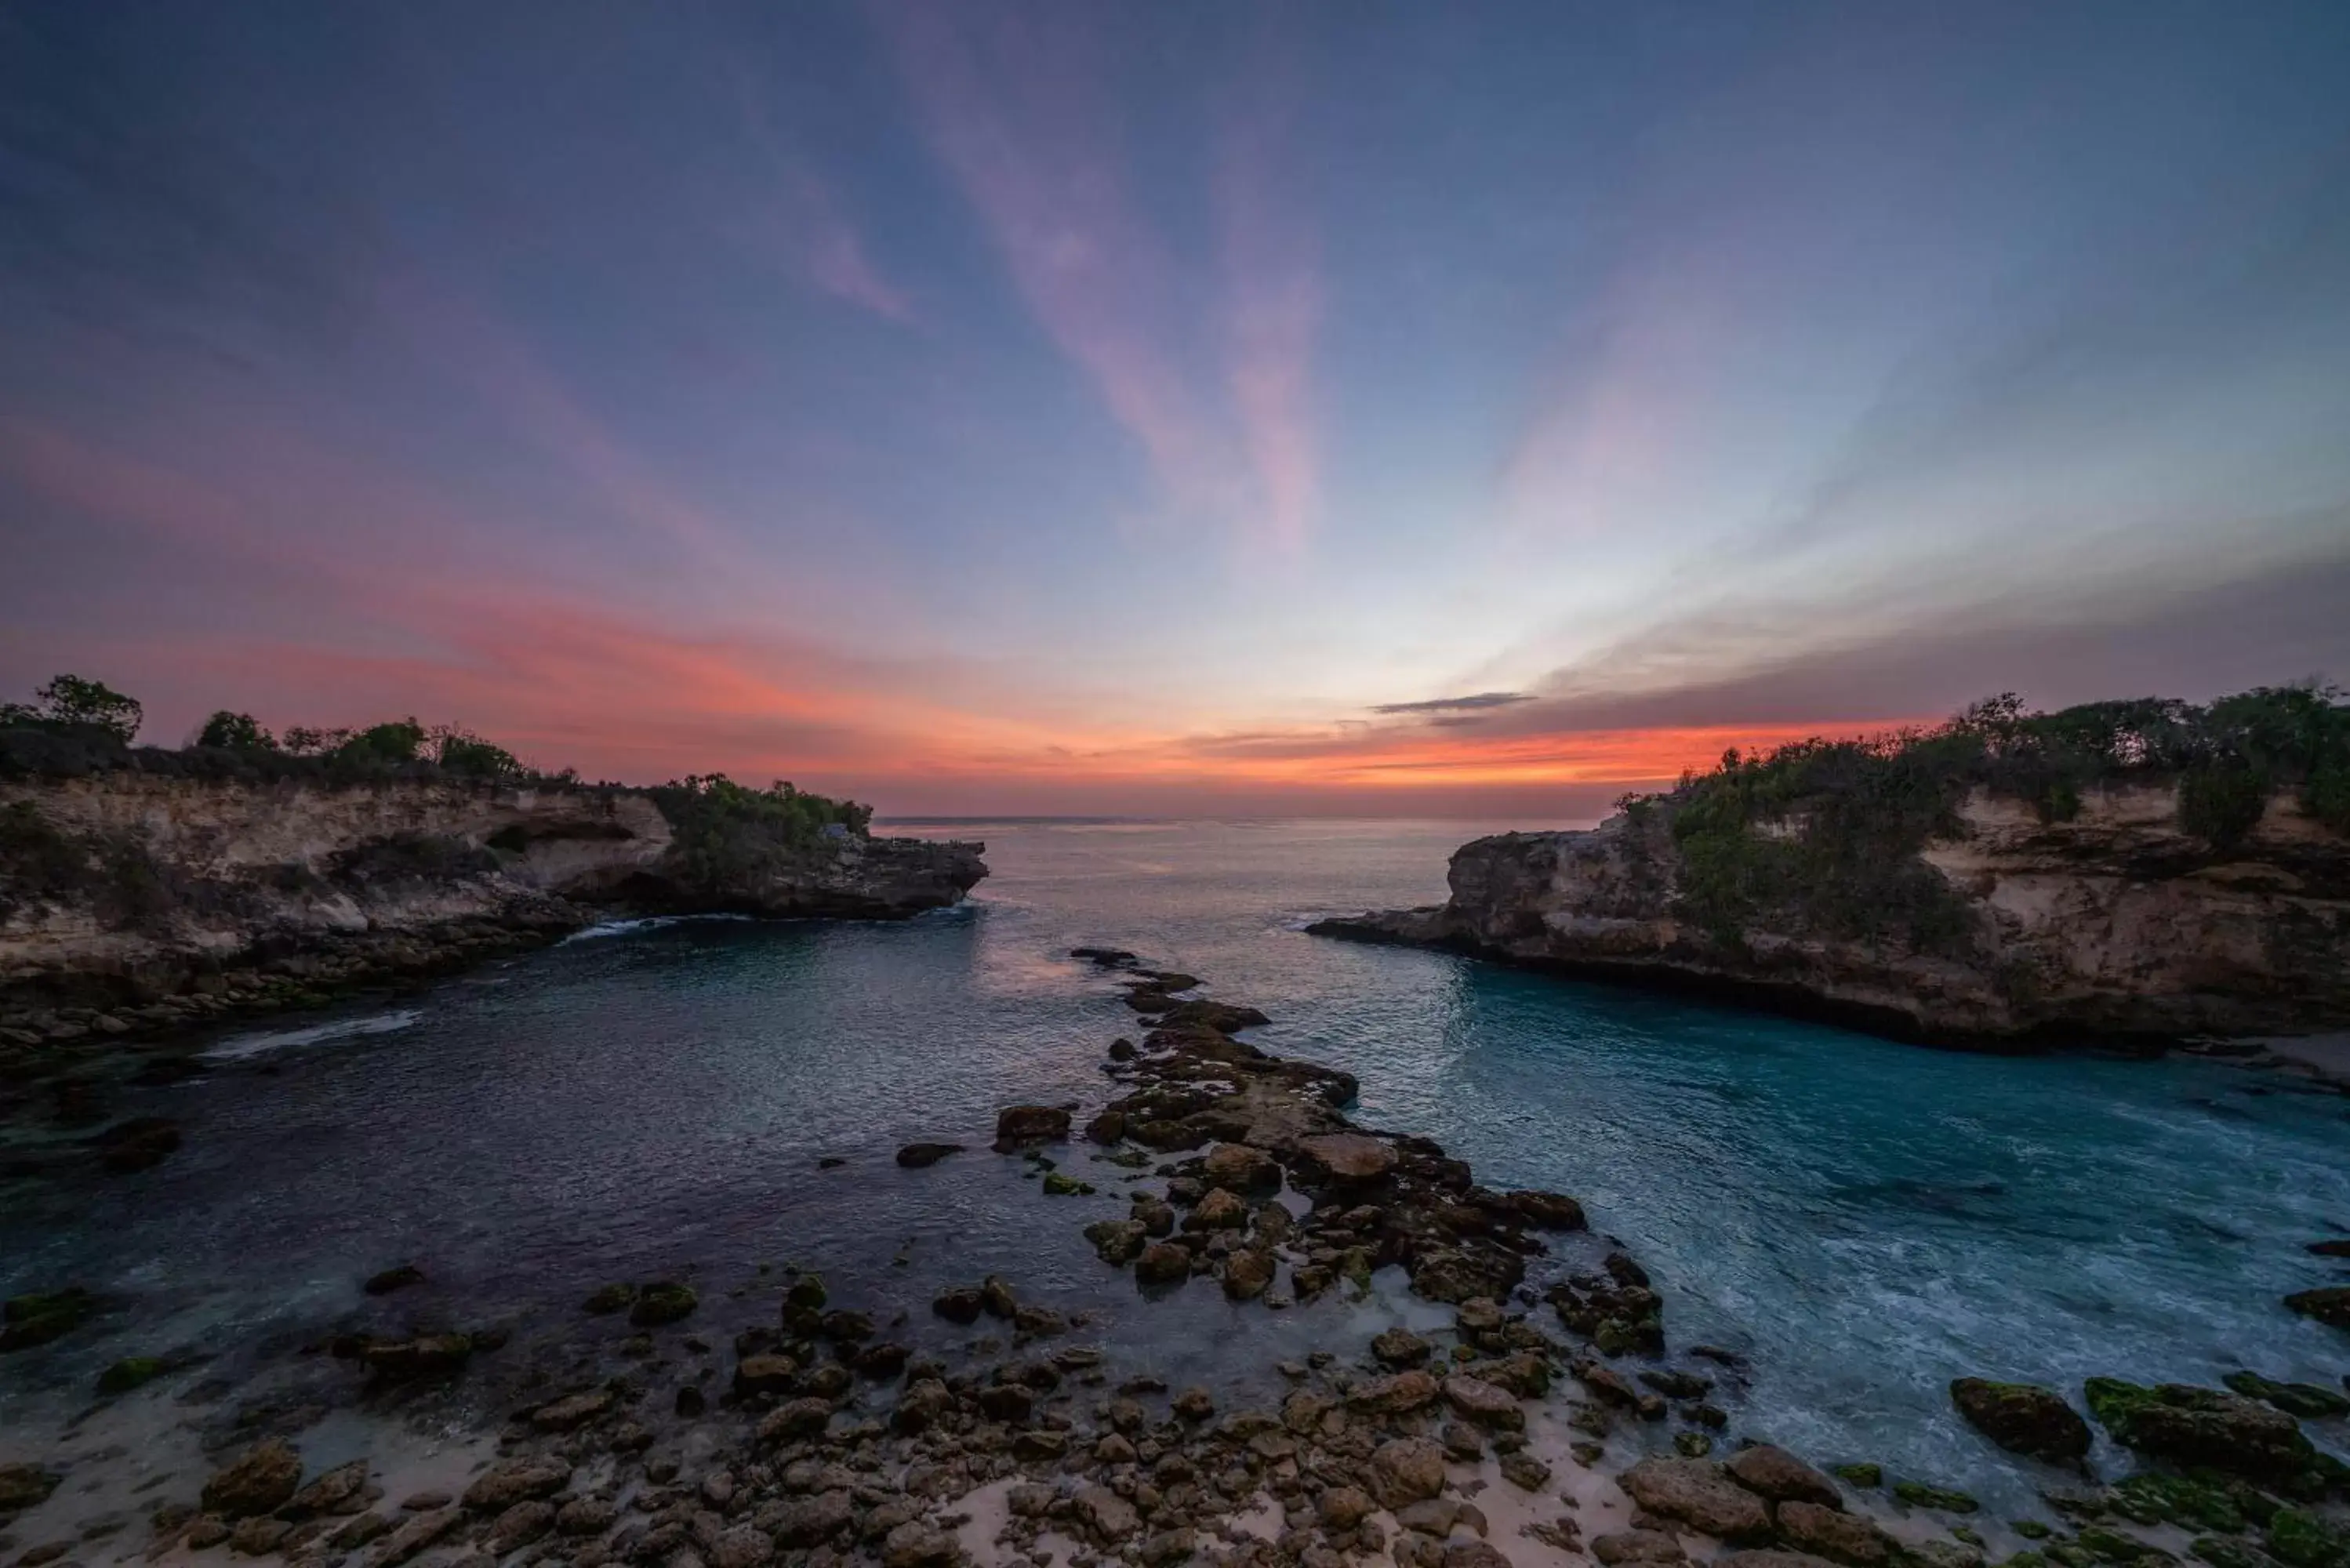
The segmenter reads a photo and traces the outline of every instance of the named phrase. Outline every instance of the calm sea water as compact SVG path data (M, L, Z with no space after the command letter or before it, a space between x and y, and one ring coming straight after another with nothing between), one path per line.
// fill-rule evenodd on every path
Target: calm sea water
M905 1335L941 1334L924 1305L939 1286L1000 1270L1034 1295L1100 1313L1096 1336L1177 1376L1216 1375L1235 1335L1278 1355L1324 1343L1350 1355L1385 1312L1430 1313L1392 1294L1274 1314L1196 1287L1151 1303L1097 1263L1076 1232L1087 1220L1123 1212L1122 1170L1068 1157L1100 1195L1054 1199L984 1146L1001 1104L1107 1098L1102 1047L1133 1022L1108 981L1060 955L1081 940L1126 945L1274 1015L1262 1043L1357 1073L1363 1121L1434 1136L1493 1182L1572 1191L1659 1276L1675 1343L1712 1340L1752 1357L1733 1430L2021 1500L2030 1481L1948 1413L1946 1381L1970 1373L2074 1386L2092 1373L2210 1382L2233 1367L2332 1383L2350 1363L2350 1340L2282 1312L2279 1296L2336 1273L2302 1244L2350 1228L2350 1124L2343 1099L2210 1063L1994 1058L1926 1051L1815 1026L1301 934L1313 915L1440 899L1447 854L1479 827L1457 823L1021 824L951 829L987 839L993 874L971 905L897 925L683 922L599 933L448 984L401 1003L223 1038L208 1075L123 1106L182 1120L187 1148L143 1176L0 1192L0 1293L81 1282L122 1303L97 1331L0 1366L0 1418L70 1397L113 1355L185 1347L234 1369L350 1314L560 1315L603 1281L683 1274L702 1285L712 1326L766 1320L775 1265L819 1267L857 1304L910 1311ZM371 1304L356 1286L372 1270L413 1259L432 1284ZM966 1142L973 1151L922 1173L897 1170L894 1148L916 1138Z

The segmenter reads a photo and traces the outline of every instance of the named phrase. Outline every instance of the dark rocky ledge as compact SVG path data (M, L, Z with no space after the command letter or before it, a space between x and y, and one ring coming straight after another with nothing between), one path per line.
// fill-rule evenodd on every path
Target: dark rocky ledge
M1913 941L1897 919L1844 927L1783 914L1739 924L1708 919L1694 909L1668 802L1582 832L1511 833L1473 841L1453 855L1446 905L1320 921L1307 929L1326 937L1446 950L1582 978L1660 988L1831 1022L1900 1039L1979 1049L2023 1050L2066 1043L2151 1047L2196 1037L2307 1034L2350 1028L2350 845L2278 794L2243 841L2222 853L2178 828L2175 788L2140 786L2092 793L2071 821L2043 822L2029 805L1977 790L1960 805L1957 831L1929 841L1916 856L1915 873L1946 917L1936 941Z

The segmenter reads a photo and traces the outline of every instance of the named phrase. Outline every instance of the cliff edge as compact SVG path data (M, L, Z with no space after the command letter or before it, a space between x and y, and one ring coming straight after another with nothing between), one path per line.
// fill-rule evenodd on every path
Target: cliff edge
M1996 1048L2080 1038L2296 1035L2350 1028L2350 850L2331 773L2284 784L2270 770L2203 763L2150 777L2130 745L2131 767L2103 782L2041 768L2025 787L1983 765L1981 738L1953 729L1872 745L1817 742L1685 780L1678 790L1636 799L1595 830L1505 834L1468 843L1451 857L1446 905L1318 922L1316 935L1443 948L1586 977L1635 981L1817 1016L1904 1038ZM1955 738L1974 747L1948 767L1919 753Z
M542 942L608 916L726 912L771 917L900 918L958 902L986 873L980 843L873 838L839 822L815 826L774 810L765 792L735 792L749 808L701 791L473 780L430 773L354 781L291 763L120 749L97 767L0 769L0 1049L163 1029L223 1013L314 1002L331 991L455 968L495 951Z

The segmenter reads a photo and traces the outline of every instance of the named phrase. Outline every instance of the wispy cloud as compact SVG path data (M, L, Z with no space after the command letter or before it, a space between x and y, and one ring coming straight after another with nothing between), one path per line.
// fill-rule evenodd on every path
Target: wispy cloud
M1463 713L1501 708L1534 701L1532 693L1515 691L1484 691L1460 696L1374 705L1371 711L1384 715L1427 713Z
M745 223L754 238L780 248L808 285L833 297L903 326L915 321L915 311L908 294L885 275L869 254L863 234L844 210L830 182L776 130L758 86L746 69L736 67L735 94L744 131L758 151L774 182L770 202L749 215Z

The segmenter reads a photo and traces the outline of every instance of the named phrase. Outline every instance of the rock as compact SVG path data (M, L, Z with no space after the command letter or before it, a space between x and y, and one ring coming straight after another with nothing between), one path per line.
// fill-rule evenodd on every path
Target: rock
M1776 1513L1783 1541L1795 1548L1856 1568L1881 1568L1895 1559L1899 1543L1870 1520L1814 1502L1798 1500L1782 1502Z
M425 1282L425 1276L420 1269L411 1263L404 1263L376 1272L364 1282L361 1288L366 1294L379 1296Z
M1881 1466L1872 1462L1856 1462L1840 1464L1831 1467L1833 1473L1850 1485L1865 1489L1873 1489L1882 1485L1883 1478Z
M624 1282L613 1282L598 1288L583 1302L583 1310L592 1314L606 1315L624 1310L636 1300L638 1293L636 1285Z
M802 1272L794 1279L785 1291L784 1303L786 1307L812 1313L822 1310L828 1303L828 1293L821 1275L811 1272Z
M108 1171L125 1175L151 1168L182 1147L182 1135L178 1125L164 1117L139 1117L106 1130L94 1140L101 1152L101 1163Z
M1532 1493L1540 1491L1550 1483L1553 1472L1550 1466L1522 1450L1503 1455L1498 1465L1504 1479L1521 1490Z
M0 1514L29 1508L45 1501L60 1483L62 1477L34 1464L18 1462L0 1465Z
M102 1396L114 1396L132 1391L164 1373L167 1365L160 1358L144 1356L123 1357L109 1365L100 1375L97 1382L97 1391Z
M1134 1533L1140 1521L1133 1506L1107 1487L1097 1484L1080 1488L1072 1500L1077 1515L1104 1544L1115 1544Z
M1127 1127L1127 1118L1124 1113L1117 1110L1106 1110L1087 1122L1084 1132L1088 1141L1106 1147L1114 1146L1125 1138ZM1111 1053L1114 1059L1131 1059L1133 1049L1130 1044L1122 1041L1116 1044L1127 1045L1128 1057L1118 1058L1115 1044Z
M1637 1529L1598 1536L1590 1542L1590 1554L1610 1568L1622 1564L1650 1563L1679 1563L1686 1561L1686 1554L1677 1537L1663 1532Z
M515 1503L498 1514L482 1538L483 1543L494 1555L501 1557L539 1539L552 1530L557 1511L551 1502L541 1500L527 1500Z
M965 1151L965 1146L952 1143L931 1142L919 1142L904 1146L898 1150L895 1158L899 1167L907 1168L926 1168L951 1156Z
M461 1511L453 1507L416 1513L382 1539L367 1556L369 1568L387 1568L404 1562L444 1536L460 1522Z
M572 1469L560 1459L541 1456L529 1456L503 1460L493 1465L469 1485L463 1499L464 1508L478 1513L499 1513L521 1501L549 1498L562 1490L569 1482Z
M1970 1377L1954 1380L1950 1386L1950 1397L1963 1417L1992 1441L2007 1450L2060 1464L2076 1461L2087 1454L2093 1437L2086 1422L2060 1395L2043 1387Z
M994 1147L998 1153L1012 1153L1023 1147L1045 1143L1067 1141L1071 1116L1066 1109L1037 1106L1014 1106L1000 1110Z
M948 1289L933 1300L932 1310L937 1315L951 1323L967 1325L976 1322L983 1310L982 1293L975 1288L963 1287Z
M1496 1548L1483 1541L1455 1541L1445 1543L1440 1568L1513 1568L1510 1559Z
M608 1500L593 1496L575 1498L564 1503L557 1511L555 1520L555 1528L558 1534L574 1537L599 1534L610 1528L619 1514L616 1505Z
M1171 1410L1179 1417L1193 1423L1204 1422L1214 1415L1215 1404L1208 1389L1201 1386L1192 1386L1177 1394L1170 1404Z
M574 1430L607 1414L613 1407L614 1396L607 1390L597 1389L558 1398L535 1409L530 1417L533 1426L543 1431L560 1432Z
M1442 1392L1446 1401L1461 1417L1489 1429L1517 1431L1524 1427L1524 1414L1514 1396L1482 1379L1465 1375L1454 1375L1443 1380Z
M889 1342L883 1342L863 1346L852 1362L858 1376L877 1380L891 1380L902 1373L910 1358L910 1353L907 1346Z
M1357 1487L1342 1485L1327 1489L1318 1501L1317 1511L1324 1524L1334 1531L1352 1531L1378 1507L1367 1494Z
M1139 1554L1145 1568L1170 1568L1190 1559L1198 1548L1195 1532L1190 1527L1178 1527L1153 1533L1142 1544Z
M892 1413L891 1423L895 1430L907 1435L914 1435L927 1430L951 1414L954 1407L954 1398L944 1384L934 1378L922 1378L910 1383Z
M824 1431L830 1420L832 1407L826 1399L812 1397L795 1399L773 1411L761 1420L756 1435L762 1443L816 1437Z
M2245 1397L2259 1400L2302 1419L2326 1419L2350 1415L2350 1397L2318 1385L2275 1381L2248 1371L2227 1374L2221 1380L2230 1390Z
M1223 1293L1232 1301L1248 1301L1263 1294L1275 1276L1276 1263L1271 1251L1253 1249L1243 1249L1232 1252L1226 1262L1223 1275Z
M272 1438L250 1447L233 1462L213 1473L202 1489L202 1502L205 1511L231 1520L272 1512L293 1498L301 1482L302 1466L298 1453L283 1439Z
M1707 1460L1652 1457L1639 1461L1619 1478L1620 1488L1648 1513L1682 1522L1697 1532L1733 1542L1768 1541L1772 1532L1770 1512L1760 1497L1735 1483L1722 1466Z
M1309 1179L1341 1183L1367 1184L1382 1179L1392 1171L1399 1159L1392 1145L1360 1132L1315 1135L1299 1140L1297 1147L1300 1167Z
M1506 1194L1510 1207L1524 1223L1535 1229L1560 1231L1580 1231L1586 1228L1586 1215L1578 1201L1568 1196L1542 1190L1527 1189Z
M851 1523L857 1511L851 1493L846 1489L832 1489L785 1503L778 1516L773 1538L776 1545L794 1550L816 1546L833 1538Z
M384 1383L403 1383L453 1376L463 1369L473 1351L471 1336L460 1333L420 1336L410 1340L368 1345L359 1355L364 1367Z
M845 1309L837 1309L823 1314L818 1323L818 1330L824 1337L847 1345L856 1344L870 1338L875 1331L872 1319L866 1314Z
M1427 1341L1399 1325L1388 1328L1374 1338L1371 1344L1371 1354L1381 1365L1399 1369L1421 1366L1428 1363L1432 1349Z
M99 1309L99 1298L79 1285L51 1293L21 1294L0 1303L0 1354L39 1346L70 1333Z
M1102 1261L1114 1266L1124 1266L1139 1257L1148 1242L1147 1230L1139 1220L1097 1221L1086 1227L1083 1233Z
M339 1551L352 1551L374 1542L394 1528L394 1521L387 1515L374 1512L363 1512L352 1518L328 1537L329 1543ZM202 1550L192 1542L192 1549Z
M282 1517L297 1520L326 1514L351 1511L369 1483L369 1463L364 1459L351 1460L327 1471L298 1490L292 1499L278 1511Z
M1047 1196L1090 1196L1097 1190L1092 1185L1079 1180L1057 1170L1045 1172L1040 1184L1041 1191Z
M881 1553L883 1568L940 1568L957 1560L962 1551L955 1537L918 1520L910 1520L892 1528L884 1539ZM720 1563L716 1568L727 1568L727 1564Z
M791 1356L778 1354L764 1353L744 1357L739 1362L733 1379L733 1389L739 1396L762 1395L778 1396L790 1391L799 1370L798 1363Z
M1972 1513L1981 1510L1979 1500L1965 1492L1913 1480L1897 1480L1892 1489L1895 1499L1908 1506L1960 1513Z
M1705 1432L1683 1431L1675 1434L1673 1439L1674 1450L1684 1458L1705 1458L1713 1452L1714 1438Z
M1440 1495L1445 1482L1444 1457L1437 1444L1424 1438L1393 1438L1380 1445L1372 1454L1368 1466L1371 1489L1382 1505L1391 1511Z
M661 1326L680 1321L694 1311L697 1304L696 1293L689 1287L677 1282L658 1282L642 1286L629 1310L629 1322L638 1327Z
M2289 1310L2338 1329L2350 1330L2350 1285L2334 1285L2300 1292L2284 1297L2283 1303Z
M276 1552L294 1529L292 1523L264 1515L255 1515L240 1521L232 1531L229 1541L232 1551L242 1555L261 1556Z
M1447 1303L1507 1295L1523 1275L1523 1262L1514 1253L1490 1245L1477 1248L1440 1248L1424 1252L1411 1262L1411 1291L1426 1299Z
M1145 1248L1135 1262L1135 1277L1145 1285L1178 1283L1188 1279L1191 1272L1191 1253L1183 1246L1169 1241L1155 1241Z
M1003 1321L1012 1321L1017 1317L1020 1307L1015 1295L1006 1282L994 1275L988 1275L980 1287L981 1303L988 1314Z
M2299 1473L2311 1464L2314 1451L2291 1415L2234 1394L2182 1385L2163 1385L2149 1388L2109 1378L2089 1378L2085 1388L2092 1414L2126 1447L2185 1466L2208 1465L2257 1480L2274 1480Z
M1183 1221L1183 1229L1190 1231L1244 1229L1248 1223L1249 1212L1246 1203L1230 1189L1219 1188L1209 1191Z
M1441 1392L1437 1379L1426 1370L1413 1369L1359 1384L1347 1397L1352 1407L1372 1413L1389 1416L1405 1414L1430 1407Z
M1205 1158L1201 1175L1211 1186L1243 1194L1277 1189L1282 1179L1280 1166L1265 1152L1244 1144L1222 1143L1211 1149Z
M1242 1029L1266 1024L1270 1022L1268 1015L1253 1007L1200 1000L1179 1002L1167 1009L1159 1027L1170 1030L1205 1029L1226 1034L1235 1033Z
M1641 1402L1640 1393L1621 1374L1593 1357L1577 1358L1571 1366L1571 1373L1602 1404L1626 1408L1638 1408Z
M1783 1449L1769 1444L1756 1444L1740 1449L1723 1466L1732 1480L1773 1501L1800 1501L1839 1511L1844 1507L1841 1492L1831 1480Z
M1824 1560L1803 1552L1781 1550L1746 1550L1721 1553L1711 1560L1713 1568L1828 1568ZM1921 1557L1918 1568L1926 1568Z

